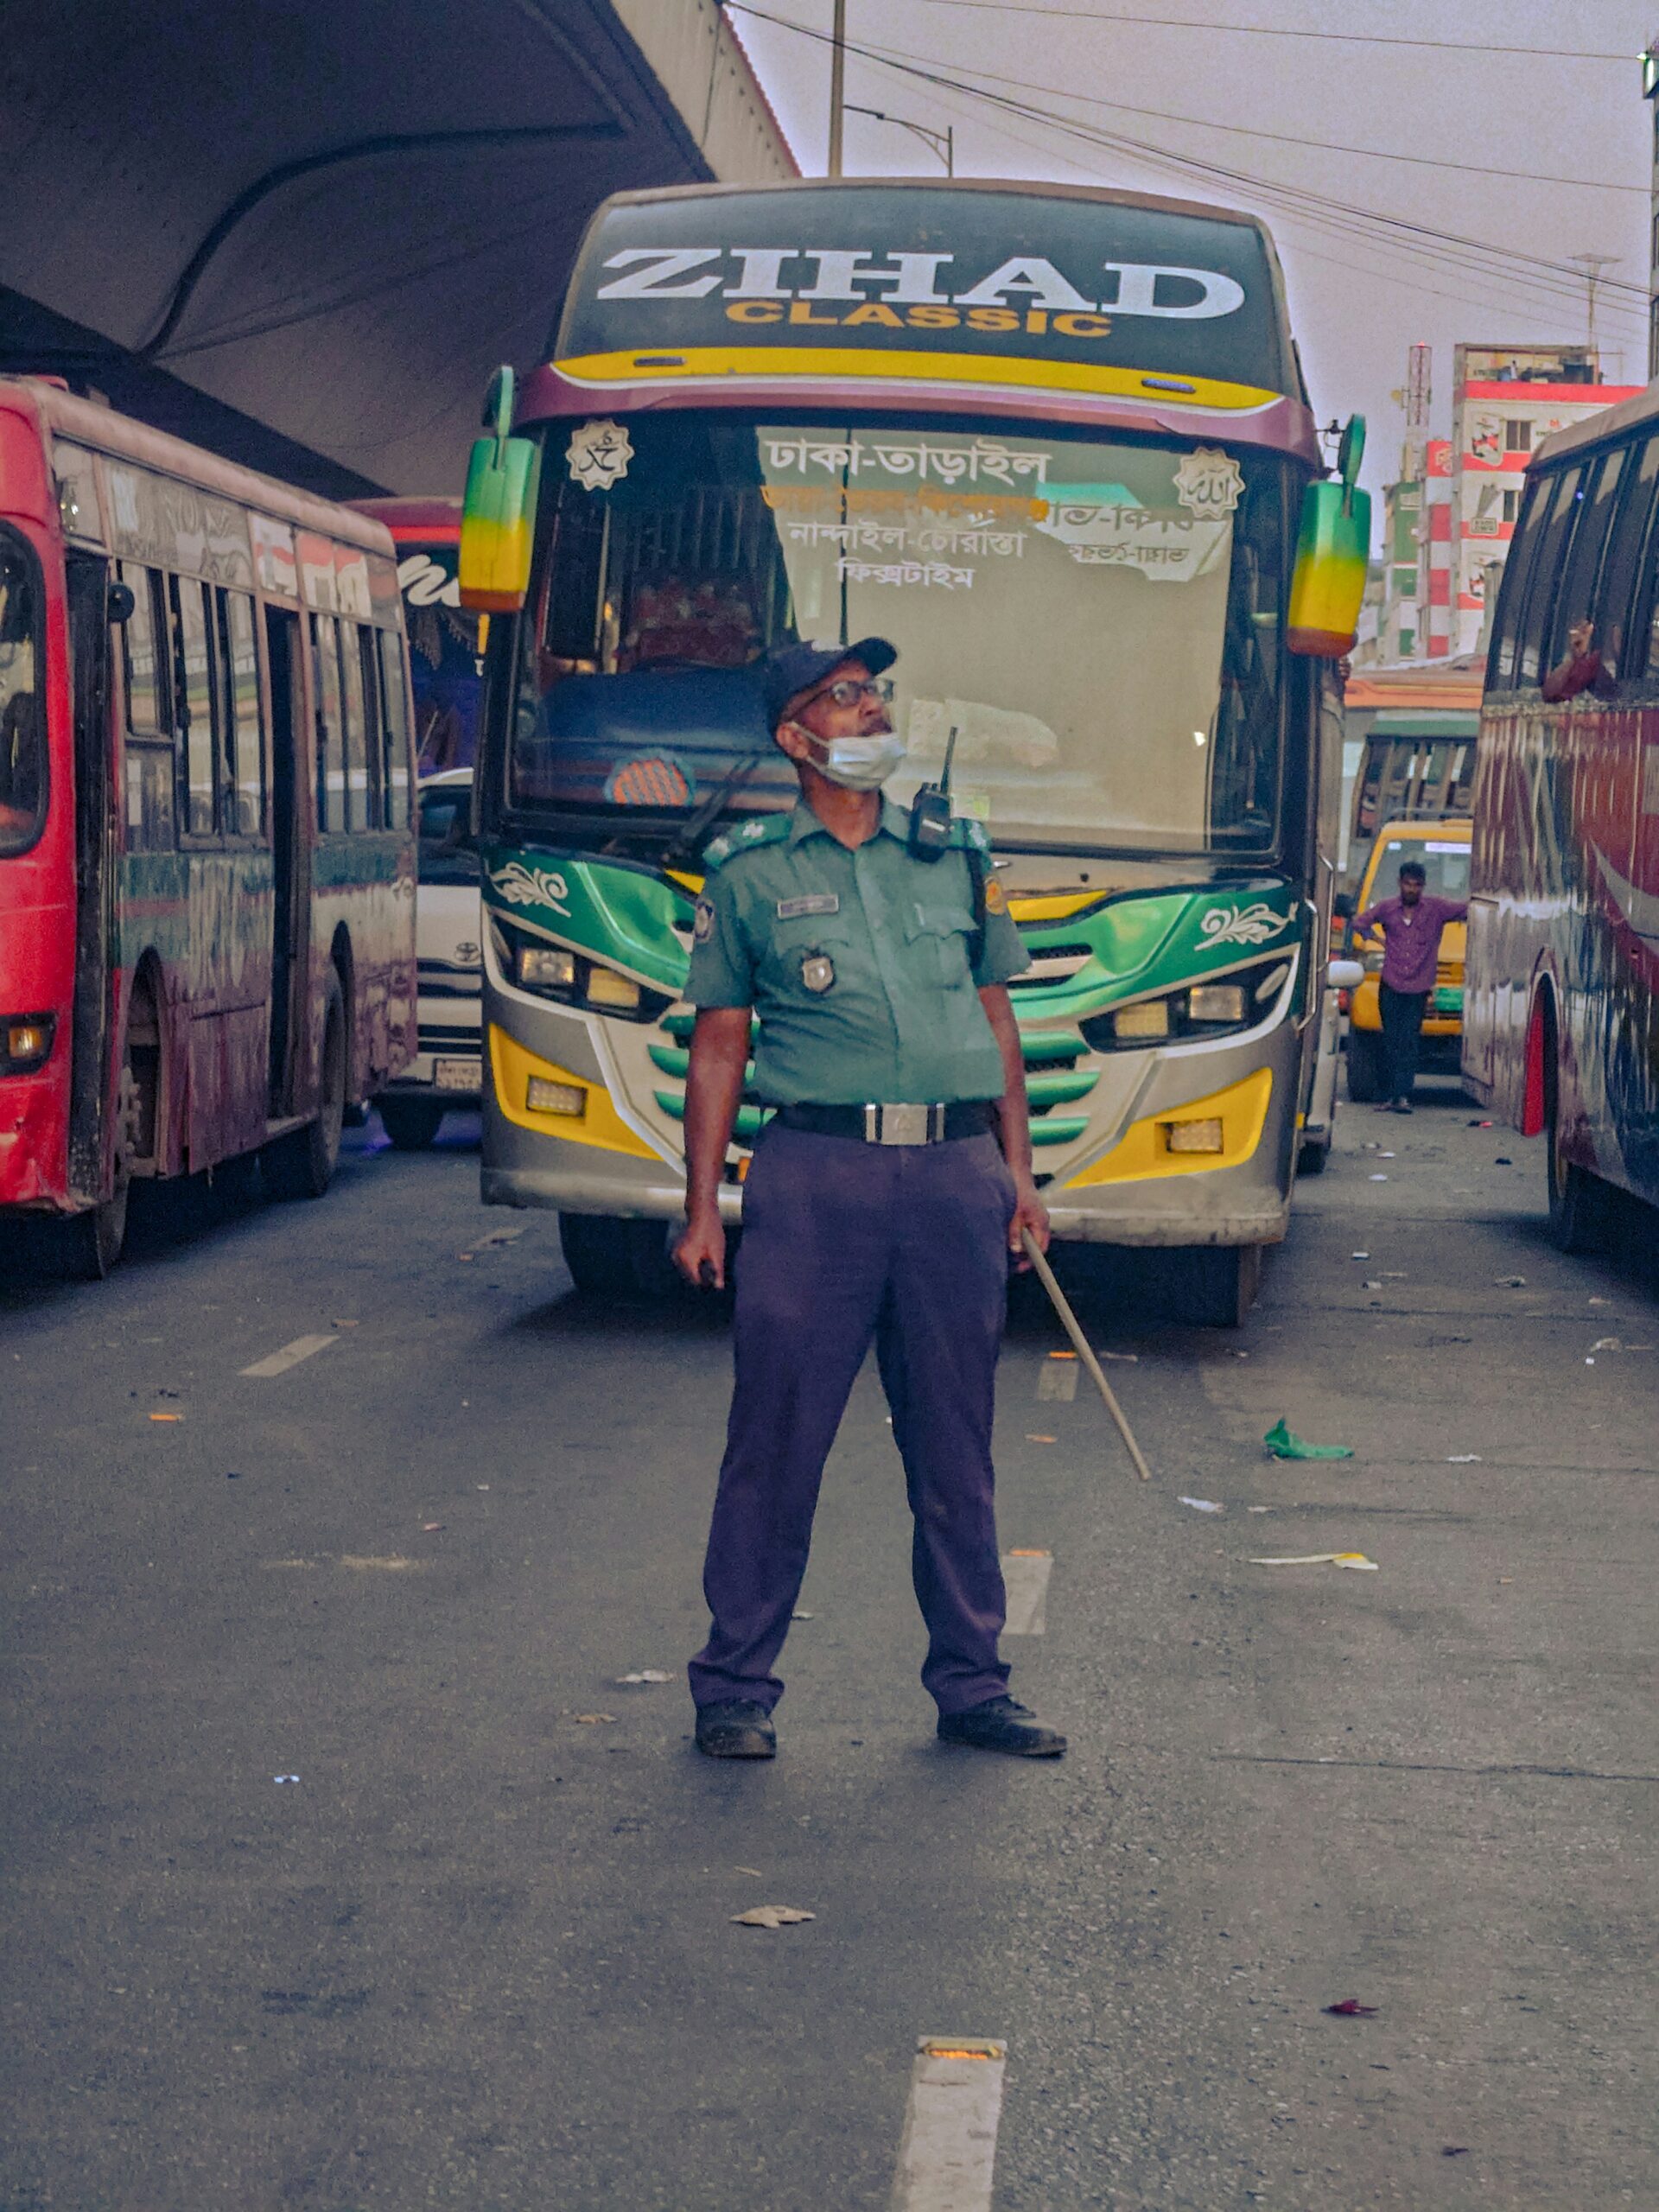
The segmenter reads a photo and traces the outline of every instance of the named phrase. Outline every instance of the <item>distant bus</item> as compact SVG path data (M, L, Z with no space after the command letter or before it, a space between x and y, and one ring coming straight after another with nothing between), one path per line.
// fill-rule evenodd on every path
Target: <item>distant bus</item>
M1551 1230L1564 1249L1588 1249L1600 1240L1611 1189L1659 1204L1659 385L1546 441L1533 461L1495 618L1477 777L1465 1014L1464 1077L1471 1093L1526 1134L1546 1134Z
M1377 830L1384 823L1467 818L1472 805L1482 681L1478 668L1443 661L1427 664L1367 667L1350 676L1344 691L1344 827L1338 866L1344 888L1356 893L1365 874Z
M475 760L481 696L481 659L488 620L461 607L456 576L462 502L457 498L373 498L351 503L355 511L385 524L395 544L409 641L418 775L423 778L472 766Z
M263 1165L267 1187L281 1196L319 1194L332 1179L345 1111L402 1069L414 1046L414 861L407 655L391 540L378 524L255 475L38 379L0 379L0 1218L41 1222L74 1271L101 1276L120 1252L132 1181Z

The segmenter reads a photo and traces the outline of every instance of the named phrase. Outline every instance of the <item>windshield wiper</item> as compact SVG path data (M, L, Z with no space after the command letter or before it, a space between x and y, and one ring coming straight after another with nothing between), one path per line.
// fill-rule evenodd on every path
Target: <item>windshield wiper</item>
M724 807L733 792L753 775L767 756L754 753L736 761L709 795L696 809L664 851L664 861L669 866L682 865L700 857L700 841Z

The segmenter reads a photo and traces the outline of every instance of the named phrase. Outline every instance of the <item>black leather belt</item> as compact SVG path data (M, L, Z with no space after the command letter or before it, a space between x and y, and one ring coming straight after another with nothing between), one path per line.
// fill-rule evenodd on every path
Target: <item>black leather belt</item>
M775 1119L786 1128L883 1145L917 1146L968 1138L988 1133L993 1128L993 1108L988 1101L972 1101L945 1103L830 1104L798 1103L779 1108Z

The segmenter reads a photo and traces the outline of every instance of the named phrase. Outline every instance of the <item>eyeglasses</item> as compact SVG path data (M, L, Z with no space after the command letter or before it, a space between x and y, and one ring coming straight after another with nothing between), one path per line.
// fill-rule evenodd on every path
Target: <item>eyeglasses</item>
M806 705L828 697L837 708L845 709L860 702L867 697L884 703L891 702L894 695L893 680L887 677L862 679L841 679L809 696Z

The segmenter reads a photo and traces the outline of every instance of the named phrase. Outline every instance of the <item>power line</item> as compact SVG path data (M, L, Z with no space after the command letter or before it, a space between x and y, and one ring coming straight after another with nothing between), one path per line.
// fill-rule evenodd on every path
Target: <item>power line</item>
M1438 241L1443 245L1491 257L1500 267L1534 268L1571 282L1576 299L1583 272L1565 264L1339 201L1288 185L1274 184L1247 173L1056 115L929 67L925 59L848 42L848 51L904 76L966 94L1000 110L1040 123L1047 130L1175 169L1221 179L1234 189L1308 212L1312 219L1344 215L1370 226L1402 232L1409 241ZM727 4L822 44L830 42L825 35L743 0L727 0ZM1645 287L1610 282L1608 286L1646 301ZM1524 275L1513 280L1554 292L1559 285ZM1070 97L1055 88L1035 87L1056 98ZM1454 265L1470 265L1452 256Z
M1040 0L928 0L928 3L1064 20L1081 20L1108 28L1119 24L1293 39L1325 41L1477 54L1489 62L1496 55L1629 65L1640 58L1628 53L1576 52L1559 48L1541 48L1505 44L1497 48L1462 41L1224 23L1141 15L1103 15L1090 9L1044 5Z
M1179 115L1031 82L999 75L997 81L1014 88L1080 101L1084 104L1201 130L1263 139L1270 142L1363 157L1531 183L1635 194L1648 198L1651 187L1598 180L1572 179L1529 171L1522 172L1309 138ZM974 71L977 76L991 73Z

